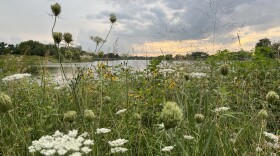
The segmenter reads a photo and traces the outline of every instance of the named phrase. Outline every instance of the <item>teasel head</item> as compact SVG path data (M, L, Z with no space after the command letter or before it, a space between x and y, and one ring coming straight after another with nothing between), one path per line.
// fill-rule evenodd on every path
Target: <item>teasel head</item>
M62 38L62 33L60 32L54 32L53 35L54 42L59 45L62 40L63 36Z
M112 13L111 15L110 13L110 19L111 23L115 23L117 19L116 15Z
M219 70L222 75L225 76L228 74L229 70L229 66L227 64L223 64L220 68Z
M279 95L277 93L273 91L269 91L266 96L266 101L272 104L274 104L278 99L279 101Z
M72 34L68 32L67 32L63 34L63 38L64 40L68 45L73 41Z
M63 118L65 122L69 122L70 123L74 122L77 116L77 112L75 111L69 111L65 113L64 112Z
M182 111L179 106L178 106L176 102L166 102L163 108L161 115L161 119L165 127L165 129L175 128L182 120L183 119L183 115Z
M51 4L51 9L54 16L59 16L61 12L61 8L60 4L56 3L52 5Z
M0 92L0 112L5 113L12 109L13 108L12 101L10 97L11 96L9 96L3 92Z

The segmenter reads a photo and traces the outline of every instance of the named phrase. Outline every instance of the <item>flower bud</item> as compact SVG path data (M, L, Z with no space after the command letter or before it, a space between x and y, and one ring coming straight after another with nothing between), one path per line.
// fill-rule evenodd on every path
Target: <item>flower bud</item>
M84 111L84 117L87 121L92 122L94 120L95 116L94 112L92 110L88 110L88 109Z
M117 18L115 14L110 14L110 19L111 23L115 23L117 19Z
M64 114L64 121L72 123L75 119L77 116L77 112L75 111L69 111L65 113Z
M69 44L73 41L72 34L67 32L63 34L63 38L66 43Z
M58 32L54 32L53 35L54 42L57 44L61 44L60 43L62 40L62 33Z
M183 118L183 114L181 110L177 104L176 102L166 102L166 103L163 108L161 115L161 118L164 125L166 129L173 128L177 126L182 119Z
M108 103L107 104L111 102L111 98L109 96L105 96L104 99L104 103Z
M56 4L51 5L51 9L54 15L54 16L58 16L61 12L61 7L58 3L54 3Z
M219 70L222 75L225 76L228 74L229 70L229 68L227 64L223 64L220 68Z
M5 113L12 109L13 108L11 98L6 94L2 92L0 92L0 112Z
M279 96L276 92L272 91L269 91L266 96L266 101L272 104L276 102L278 99L279 101Z
M268 114L266 110L262 109L262 110L258 112L258 117L263 120L265 120L268 116Z
M195 114L194 118L197 123L202 123L203 122L205 118L203 114Z

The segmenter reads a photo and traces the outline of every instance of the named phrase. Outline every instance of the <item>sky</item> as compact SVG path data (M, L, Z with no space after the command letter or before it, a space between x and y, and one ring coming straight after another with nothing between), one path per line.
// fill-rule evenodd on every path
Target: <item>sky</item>
M117 20L107 40L102 49L105 53L112 52L120 54L156 56L166 54L180 54L184 55L194 51L202 51L211 54L219 50L228 49L233 51L237 51L241 49L248 50L252 50L260 38L269 38L273 43L280 41L280 0L70 0L0 0L0 13L1 17L0 24L0 42L4 41L8 43L15 44L28 40L35 40L44 43L52 43L51 30L54 20L54 18L51 14L50 4L59 3L62 9L54 31L59 32L69 32L73 34L74 39L73 46L81 45L85 51L95 51L95 43L90 40L90 36L98 36L104 39L106 36L110 27L109 15L113 13L117 16ZM239 45L238 35L240 40Z

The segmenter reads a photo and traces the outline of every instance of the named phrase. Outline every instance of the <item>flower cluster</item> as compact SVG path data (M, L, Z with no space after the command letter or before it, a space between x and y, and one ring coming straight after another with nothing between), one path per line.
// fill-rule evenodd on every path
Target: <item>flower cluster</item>
M115 113L117 115L122 114L127 111L127 109L123 109L118 111Z
M161 151L164 152L171 152L169 151L173 150L174 146L167 146L163 147Z
M230 109L229 107L221 107L217 108L213 111L215 112L219 112L226 111Z
M40 152L40 154L48 156L55 155L66 155L66 154L71 156L78 155L87 154L91 152L90 146L94 144L94 141L90 139L86 139L87 136L88 138L88 133L84 133L78 136L78 132L77 130L73 130L68 132L68 134L64 134L59 131L57 131L51 136L49 135L43 136L38 140L33 141L31 146L28 147L30 153Z
M111 132L111 129L105 128L99 128L97 129L96 130L96 134L103 134Z
M1 80L6 81L10 81L24 78L25 77L30 77L31 75L32 74L25 73L23 74L16 74L9 76L6 77Z
M271 133L265 132L262 133L265 135L268 139L269 137L269 141L266 142L266 147L270 148L271 149L276 149L274 150L279 149L280 149L279 138L278 136Z
M128 140L122 139L118 139L113 141L108 141L109 145L113 148L111 148L111 153L123 153L127 151L129 149L125 148L119 146L123 146L126 142L127 144Z

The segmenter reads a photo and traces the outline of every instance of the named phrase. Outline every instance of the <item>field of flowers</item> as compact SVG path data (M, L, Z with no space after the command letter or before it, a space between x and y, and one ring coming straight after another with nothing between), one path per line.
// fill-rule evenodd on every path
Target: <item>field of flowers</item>
M279 142L279 105L280 77L279 60L255 60L220 63L222 61L213 61L209 60L194 63L182 62L168 62L162 63L152 68L148 67L143 71L135 71L131 68L124 65L109 67L101 63L93 69L78 69L75 78L70 80L64 80L68 83L57 85L48 78L48 73L43 67L41 73L41 81L34 80L30 74L9 75L1 78L0 111L0 155L115 155L211 155L215 156L244 155L278 155L280 147Z

